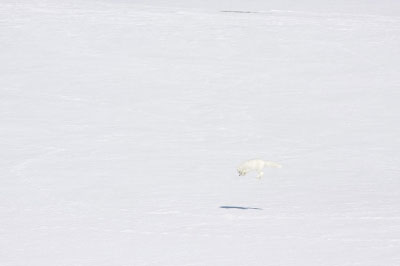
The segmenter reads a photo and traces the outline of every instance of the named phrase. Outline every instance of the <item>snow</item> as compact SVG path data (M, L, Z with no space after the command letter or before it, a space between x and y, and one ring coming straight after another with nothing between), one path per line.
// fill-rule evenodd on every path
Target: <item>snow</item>
M400 139L400 75L400 5L395 1L335 1L335 5L326 1L213 1L153 0L149 1L107 0L98 1L2 0L0 7L0 265L5 266L221 266L297 266L400 265ZM276 161L284 166L280 169L265 169L261 182L252 175L238 177L236 168L240 162L254 158Z

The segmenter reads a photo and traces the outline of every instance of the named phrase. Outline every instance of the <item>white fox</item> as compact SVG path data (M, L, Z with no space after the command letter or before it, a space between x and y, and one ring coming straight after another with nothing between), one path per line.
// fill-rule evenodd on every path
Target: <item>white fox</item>
M251 160L246 161L239 165L238 169L239 176L243 176L247 174L248 172L253 171L257 171L257 178L260 180L264 173L262 171L264 167L271 167L280 168L283 166L275 162L270 161L266 161L259 159L253 159Z

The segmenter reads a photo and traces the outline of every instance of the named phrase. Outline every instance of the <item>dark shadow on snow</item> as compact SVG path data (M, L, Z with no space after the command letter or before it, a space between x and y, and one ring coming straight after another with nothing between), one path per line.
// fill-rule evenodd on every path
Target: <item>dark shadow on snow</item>
M260 208L248 207L232 206L220 206L220 208L227 209L234 209L249 210L264 210Z

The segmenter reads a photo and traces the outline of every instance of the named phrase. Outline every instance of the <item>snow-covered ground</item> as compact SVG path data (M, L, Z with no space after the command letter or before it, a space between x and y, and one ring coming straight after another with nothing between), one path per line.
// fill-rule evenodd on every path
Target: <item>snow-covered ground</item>
M356 266L400 266L400 7L397 1L313 1L226 1L164 0L142 1L117 0L101 1L1 0L0 9L0 266ZM261 158L282 163L282 169L267 169L261 182L252 175L239 177L235 169L239 163L250 158Z

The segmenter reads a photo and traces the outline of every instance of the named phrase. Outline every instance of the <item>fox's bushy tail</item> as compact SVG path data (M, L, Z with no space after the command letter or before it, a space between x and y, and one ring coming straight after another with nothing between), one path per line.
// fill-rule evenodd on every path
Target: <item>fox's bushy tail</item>
M268 167L278 168L282 168L282 165L278 163L270 161L264 161L265 166Z

